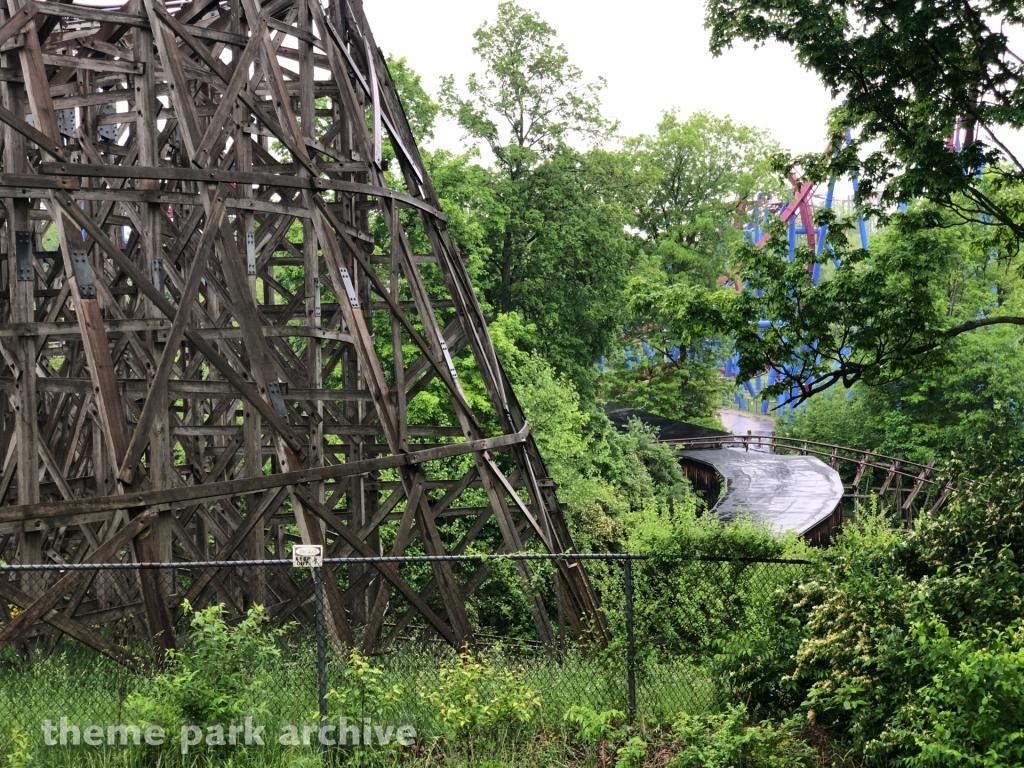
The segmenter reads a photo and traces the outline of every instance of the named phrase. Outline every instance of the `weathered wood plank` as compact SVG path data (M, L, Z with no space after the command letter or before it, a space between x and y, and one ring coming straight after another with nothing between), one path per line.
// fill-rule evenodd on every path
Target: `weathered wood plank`
M122 454L119 478L130 485L134 477L137 463L150 438L149 430L157 416L157 408L166 408L167 383L191 314L191 306L197 297L208 258L213 248L213 243L224 214L223 197L219 197L210 216L207 220L205 230L197 248L196 257L190 269L184 289L179 298L179 308L164 342L164 348L153 374L153 383L127 448Z
M73 570L67 573L28 606L10 623L0 629L0 649L6 647L30 626L40 619L52 609L60 599L73 590L79 581L89 576L89 571ZM90 563L104 562L126 546L156 518L156 511L146 511L139 515L90 554L83 562Z
M135 671L141 671L142 665L139 659L127 649L115 645L78 622L53 609L41 615L42 620L93 649ZM33 597L7 582L0 579L0 597L23 610L33 604Z
M243 494L256 491L365 474L376 470L415 466L423 463L480 451L500 450L524 442L529 434L525 427L520 433L468 442L447 444L423 450L352 462L346 464L279 473L252 478L163 490L129 493L123 496L80 499L72 503L56 502L11 506L0 509L0 522L37 521L42 525L47 518L163 505L178 506L196 501Z
M123 166L58 163L47 162L40 165L41 173L55 177L65 176L166 180L234 184L245 184L315 191L339 191L390 199L442 219L443 215L440 210L422 200L401 192L381 186L327 178L307 177L259 172L247 172L218 169L208 169L171 167L151 168L140 166ZM0 111L0 119L7 123L7 117ZM58 151L52 142L46 149Z

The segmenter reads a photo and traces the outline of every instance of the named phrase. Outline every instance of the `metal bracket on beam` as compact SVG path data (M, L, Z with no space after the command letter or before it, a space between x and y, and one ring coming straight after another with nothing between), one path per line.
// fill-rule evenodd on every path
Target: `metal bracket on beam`
M105 124L97 126L97 135L103 141L116 141L118 136L118 131L119 125L115 124ZM108 103L101 106L101 114L106 115L115 114L117 110L115 105Z
M349 272L347 268L340 268L340 272L350 305L353 309L359 309L360 306L357 294Z
M276 381L267 382L267 392L269 396L271 404L277 414L286 424L290 423L288 413L280 383Z
M95 299L97 296L95 285L93 279L93 272L90 264L88 260L86 251L82 250L73 250L71 255L72 265L79 291L80 297L84 299Z
M254 276L257 274L256 267L255 239L254 232L246 232L247 275Z
M163 259L157 258L152 261L152 274L154 286L162 293L164 292L165 276L165 269Z
M32 282L34 279L34 257L32 245L33 233L30 231L16 231L16 263L17 277L18 281Z
M57 119L58 129L61 134L73 139L77 125L75 109L57 110Z
M458 380L459 376L455 368L454 363L447 345L442 338L440 342L440 347L444 358L451 375L454 380Z

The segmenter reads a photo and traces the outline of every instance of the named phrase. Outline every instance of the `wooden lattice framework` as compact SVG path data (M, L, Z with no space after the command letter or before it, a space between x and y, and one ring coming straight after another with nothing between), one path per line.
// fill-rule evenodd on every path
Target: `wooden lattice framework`
M427 554L460 553L489 532L499 551L519 551L535 536L552 553L572 548L553 488L493 349L483 317L360 0L204 0L168 6L161 0L130 0L124 6L9 0L0 25L3 226L0 295L0 556L9 563L197 560L280 558L291 540L323 544L331 556L402 554L417 540ZM471 633L464 600L482 578L458 581L449 562L433 562L433 582L418 594L395 568L352 568L345 593L328 577L327 616L337 638L374 646L391 595L395 593L439 635L457 644ZM90 635L73 618L88 589L89 574L73 572L0 620L0 649L44 619L81 639ZM601 624L592 590L579 567L559 566L555 578L561 614L577 634ZM147 629L159 645L174 644L173 621L159 581L139 576ZM426 389L439 387L447 397L452 426L409 423L409 402ZM478 369L487 397L469 404L453 361ZM430 480L428 462L462 456L466 471L456 480ZM298 583L256 584L252 599L301 593ZM553 641L555 634L539 596L532 609L541 640ZM455 515L472 520L458 541L444 535L444 520ZM378 528L399 519L395 545L382 553ZM403 183L389 186L385 155L392 151ZM375 248L374 221L387 232L387 249ZM459 500L470 491L487 501L468 508ZM430 246L413 252L411 229ZM529 564L519 562L520 577L531 580Z

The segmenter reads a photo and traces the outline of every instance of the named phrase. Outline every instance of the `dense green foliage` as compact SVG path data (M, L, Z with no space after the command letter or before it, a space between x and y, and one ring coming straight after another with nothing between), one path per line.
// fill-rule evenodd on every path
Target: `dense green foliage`
M719 53L737 39L782 42L844 102L831 115L827 148L821 154L776 159L778 169L800 168L800 174L819 182L849 176L860 178L856 199L862 211L892 224L900 245L866 254L850 247L841 226L830 229L831 244L844 265L835 278L814 289L799 267L813 258L805 252L789 265L777 258L786 246L782 230L763 251L745 248L742 273L751 290L738 297L714 296L683 297L679 306L700 321L737 332L743 377L796 353L802 364L781 388L806 382L805 396L841 380L848 386L860 378L874 384L927 366L959 335L990 324L1024 324L1019 308L992 305L976 316L936 315L932 300L947 276L949 240L974 241L981 254L1009 270L1022 268L1019 257L1024 224L1021 196L1024 168L999 137L1024 125L1021 91L1022 60L1008 49L1008 36L1022 27L1019 3L996 0L927 3L825 2L818 0L709 0L706 11L712 50ZM774 321L773 333L755 334L748 324L763 317ZM896 203L908 204L921 197L931 205L899 214ZM962 150L951 151L950 136L962 128ZM833 258L826 248L822 261Z
M736 249L745 290L707 290L685 285L646 285L638 301L692 335L707 337L729 330L740 356L740 378L749 378L767 369L774 369L782 379L768 394L786 394L796 384L803 399L841 382L848 387L861 380L873 387L914 374L948 370L952 352L960 338L979 329L1001 328L1020 337L1020 278L1007 255L993 248L988 231L980 224L958 224L938 208L924 204L894 216L890 226L873 238L870 251L862 249L828 211L818 217L831 223L827 247L817 256L801 245L790 262L785 226L773 226L771 239L761 249L745 242ZM826 271L817 285L812 283L807 264L821 263ZM757 324L765 317L772 323L765 329ZM843 267L832 268L831 261L838 260Z
M786 345L818 336L824 329L810 327L810 316L825 324L827 313L839 317L837 328L850 330L815 348L822 360L816 361L794 349L814 375L831 376L848 362L838 360L846 348L875 350L864 371L864 380L848 390L832 389L810 401L788 430L792 436L900 455L922 462L934 457L943 459L970 446L994 456L1024 455L1024 403L1019 396L1024 368L1024 334L1018 326L999 324L980 327L914 356L913 365L905 366L906 348L924 345L934 330L980 320L991 314L1019 314L1024 306L1024 280L989 248L988 231L980 225L949 226L949 218L924 205L894 218L892 225L872 238L871 252L853 260L854 269L839 269L818 288L798 294L807 301L799 310L805 323L800 333L793 333L794 322L786 325ZM900 280L892 276L902 269L914 277ZM888 374L880 378L883 357ZM831 359L835 366L827 371L825 363Z
M966 471L958 492L941 518L922 521L916 530L903 538L876 528L852 536L826 560L828 578L803 585L799 598L811 606L805 641L797 652L794 678L808 687L809 714L818 722L841 727L844 734L867 751L899 758L905 765L1010 765L1024 761L1024 725L1020 717L1024 700L1021 638L1021 568L1015 553L1021 551L1024 513L1024 480L1016 466L969 485Z
M533 343L561 372L569 374L578 387L590 388L594 359L606 352L620 317L619 297L635 251L624 228L627 221L626 210L608 190L608 160L600 149L578 150L573 144L601 142L615 126L601 115L599 95L604 83L588 83L555 37L555 30L536 15L510 2L499 4L497 21L483 24L475 33L475 51L484 67L483 74L470 76L463 96L451 77L445 80L440 98L446 113L456 119L474 148L482 146L497 162L481 179L488 189L488 207L481 213L482 235L469 252L476 257L475 286L497 313L519 312L539 329Z
M982 220L1004 231L1007 241L1019 242L1024 234L1019 203L1005 199L978 179L979 168L999 166L999 185L1018 186L1024 179L1024 167L1002 141L1008 132L1024 127L1021 93L1024 63L1009 47L1009 40L1024 24L1020 4L1012 0L940 1L920 4L863 0L707 0L706 25L711 31L710 49L717 55L739 38L761 44L772 39L792 47L797 59L820 78L842 104L834 109L828 127L829 146L820 153L797 160L818 181L855 174L861 178L857 201L871 204L884 215L897 203L923 197L945 206L965 220ZM947 144L954 127L963 127L963 152L950 152ZM851 127L854 133L848 144L844 138Z
M730 252L742 239L742 230L735 225L745 220L748 204L760 194L776 191L780 181L768 162L778 147L765 132L704 112L697 112L683 120L673 111L664 113L655 134L626 139L623 145L636 173L629 194L636 218L635 225L644 236L645 251L658 256L658 262L673 282L682 280L711 287L725 270Z
M656 134L627 140L624 148L635 172L627 198L634 211L634 224L642 235L642 256L624 296L628 308L627 323L621 342L632 351L645 350L628 365L621 352L609 357L603 382L608 396L618 402L672 418L715 425L713 415L724 390L717 367L730 342L723 334L674 322L675 315L644 299L650 290L714 290L743 236L737 224L743 220L748 202L779 183L770 172L769 157L776 147L764 133L702 112L682 120L674 113L665 113Z
M801 736L799 724L792 721L780 724L767 721L751 724L747 709L742 703L729 708L724 714L705 717L694 717L683 713L673 728L682 744L682 749L669 763L670 768L731 768L735 766L786 768L809 768L818 764L818 756Z
M922 519L910 534L891 531L884 516L865 514L819 560L814 569L789 588L779 590L761 606L765 620L726 642L719 662L735 693L763 713L783 716L798 710L860 754L910 766L989 766L1019 764L1024 758L1024 723L1021 719L1024 691L1021 610L1023 580L1017 554L1023 544L1021 522L1024 518L1024 481L1017 466L1010 464L980 480L977 467L961 467L955 479L959 489L941 516Z
M441 198L453 204L452 230L458 245L468 255L475 286L494 317L516 312L537 331L519 340L525 350L539 352L589 402L597 395L671 417L713 424L723 388L717 367L730 342L724 335L683 333L666 318L633 299L651 284L714 287L742 236L736 225L757 193L773 191L778 185L769 162L776 146L765 133L703 112L684 119L666 112L655 133L611 142L614 123L602 115L599 97L603 82L589 83L555 38L555 31L538 16L510 2L500 4L495 22L482 24L475 36L483 73L471 76L461 91L452 78L445 78L440 98L445 113L460 124L471 147L470 155L433 154L442 164L431 169ZM647 344L652 356L630 370L622 350ZM492 168L472 162L483 153L494 160ZM594 363L603 357L607 373L598 378Z
M181 735L182 726L189 725L222 727L239 723L244 715L258 714L261 710L252 706L270 681L270 669L282 657L276 642L288 629L264 627L269 620L261 606L252 607L245 618L234 625L227 624L224 605L215 605L194 613L190 623L192 631L187 648L168 651L164 671L154 677L148 690L137 692L127 702L128 709L143 731L153 724L162 727L173 736ZM175 743L170 749L179 749Z
M522 341L538 332L517 314L501 315L490 327L494 343L527 416L550 475L558 484L577 546L584 550L605 551L626 549L630 531L636 531L643 520L660 519L661 512L676 504L694 509L695 499L670 448L658 443L656 433L633 421L627 434L617 433L605 414L583 400L567 377L559 374L538 352L524 352L529 343Z

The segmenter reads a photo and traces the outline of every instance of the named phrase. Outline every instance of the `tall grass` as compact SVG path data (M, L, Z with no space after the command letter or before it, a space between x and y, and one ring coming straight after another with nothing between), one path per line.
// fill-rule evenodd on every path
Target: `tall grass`
M13 755L17 738L27 739L31 766L153 766L184 767L211 765L268 766L320 764L314 735L312 746L283 746L277 742L283 725L315 725L318 715L315 656L311 642L291 644L252 701L245 702L255 724L264 726L265 747L203 747L182 756L170 739L163 749L145 746L47 746L44 742L43 722L59 723L62 717L79 728L133 723L130 696L153 694L152 677L130 671L85 649L72 648L35 664L5 663L0 674L0 757L14 768L23 768ZM509 671L540 698L538 714L527 725L511 726L491 735L504 765L536 765L537 759L553 760L566 749L560 741L566 713L576 705L600 711L628 709L625 661L616 654L586 654L572 647L558 658L534 651L496 646L481 652L489 668ZM409 644L370 660L380 674L378 683L393 694L383 725L411 725L418 733L419 753L443 734L438 711L420 693L439 689L441 666L460 663L453 649L439 644ZM700 668L681 661L641 667L638 671L638 708L646 724L669 723L682 711L700 713L716 705L706 674ZM362 752L356 763L388 766L399 758L395 750L376 748ZM328 688L341 686L346 660L332 658L328 665ZM355 760L352 750L338 750L335 759ZM484 699L490 695L485 684L481 692Z

